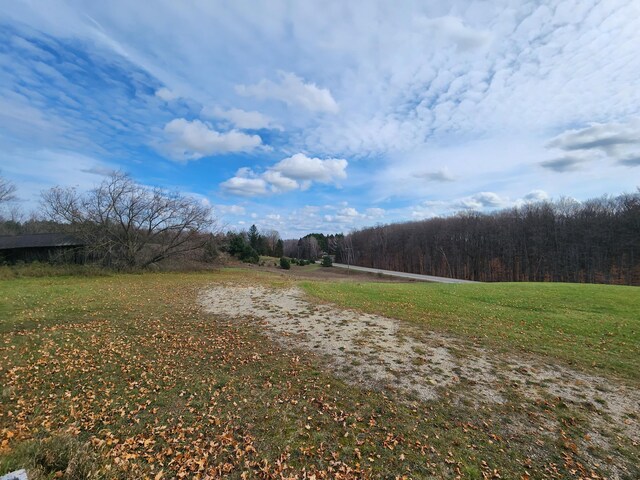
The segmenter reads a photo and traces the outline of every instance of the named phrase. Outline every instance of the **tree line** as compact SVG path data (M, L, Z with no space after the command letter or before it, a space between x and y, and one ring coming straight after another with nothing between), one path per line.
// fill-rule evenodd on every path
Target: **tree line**
M582 202L566 199L528 204L491 213L463 212L450 217L376 226L355 231L340 240L335 250L336 261L368 267L480 281L544 281L602 283L640 285L640 191L613 197L606 196Z
M248 231L221 233L217 228L211 207L197 199L163 189L144 186L137 183L126 173L114 172L89 191L79 192L74 189L56 186L41 193L40 214L24 222L17 209L9 209L9 217L0 212L0 235L18 235L38 233L67 233L83 241L83 261L117 269L145 268L171 259L178 262L210 262L218 258L220 250L244 261L258 263L260 255L283 257L284 244L276 230L259 231L254 224ZM8 205L15 199L16 186L0 175L0 208ZM49 259L53 261L64 261L64 259Z
M327 235L320 233L312 233L298 239L290 239L284 240L284 255L288 257L315 261L317 259L326 255L335 255L338 250L340 245L344 238L344 234L335 234Z
M230 232L223 236L219 237L220 249L245 262L258 263L260 255L275 257L283 257L284 245L279 233L275 230L268 230L261 233L255 224L250 227L248 231Z
M549 281L603 283L640 285L640 192L612 197L607 196L582 202L566 199L528 204L491 213L463 212L450 217L369 227L345 235L312 233L298 239L282 240L276 230L261 231L254 225L247 231L221 233L216 229L212 209L198 200L177 193L139 185L123 172L115 172L90 191L80 193L71 188L55 187L42 193L42 215L24 222L10 209L10 217L0 217L0 234L63 232L74 234L84 241L88 261L119 269L145 267L172 258L212 261L221 249L245 261L258 262L260 255L315 261L326 254L334 256L337 262L384 269L481 281ZM15 186L0 176L0 207L8 205L15 196Z

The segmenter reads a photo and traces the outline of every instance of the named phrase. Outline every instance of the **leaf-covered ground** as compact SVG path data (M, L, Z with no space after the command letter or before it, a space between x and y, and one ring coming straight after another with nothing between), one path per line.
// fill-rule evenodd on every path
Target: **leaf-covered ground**
M608 473L613 462L620 477L636 478L639 473L633 461L639 450L627 438L608 439L606 444L585 441L585 412L552 398L523 402L479 406L457 402L454 393L431 403L401 399L393 392L368 390L340 382L314 357L278 347L247 319L245 323L203 312L196 299L204 287L226 283L251 282L277 287L288 282L273 276L232 271L211 274L155 274L94 277L24 278L0 281L0 474L26 466L34 478L309 478L600 478ZM523 435L516 424L524 422L539 435Z

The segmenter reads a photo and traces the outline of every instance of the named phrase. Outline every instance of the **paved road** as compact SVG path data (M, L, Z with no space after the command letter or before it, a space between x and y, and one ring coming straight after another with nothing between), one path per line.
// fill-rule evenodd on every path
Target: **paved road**
M451 283L477 283L472 281L456 279L451 278L434 276L392 271L372 268L355 266L349 266L345 264L334 263L333 266L341 268L349 268L353 270L371 273L379 273L385 275L411 279L428 282Z

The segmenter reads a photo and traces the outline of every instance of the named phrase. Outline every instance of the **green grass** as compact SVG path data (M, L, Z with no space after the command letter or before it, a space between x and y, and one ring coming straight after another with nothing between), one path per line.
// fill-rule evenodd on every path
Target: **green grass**
M395 396L346 384L301 352L285 350L268 340L255 326L203 313L197 302L199 292L208 285L226 283L259 283L274 288L291 285L291 279L243 269L230 269L214 273L167 273L89 277L70 276L0 279L0 474L23 467L30 469L30 478L190 478L202 476L233 478L280 478L306 475L322 478L405 478L516 478L567 478L583 456L561 445L577 442L585 434L580 413L551 400L540 402L519 398L511 404L479 406L460 404L454 394L432 402L399 402ZM632 462L637 449L618 439L613 454L634 475L637 471ZM561 419L563 426L536 439L530 433ZM331 284L313 286L328 293ZM516 424L527 425L528 430L513 429ZM382 291L397 285L379 285ZM357 291L370 286L351 286Z
M302 269L307 273L309 273L317 271L324 268L318 263L313 263L308 265L302 266L296 265L292 265L292 268L297 268Z
M636 287L581 284L521 283L463 284L408 283L402 284L305 282L303 286L307 292L320 299L348 307L410 321L430 329L451 333L510 350L526 351L545 355L593 371L621 376L636 381L640 379L640 289Z

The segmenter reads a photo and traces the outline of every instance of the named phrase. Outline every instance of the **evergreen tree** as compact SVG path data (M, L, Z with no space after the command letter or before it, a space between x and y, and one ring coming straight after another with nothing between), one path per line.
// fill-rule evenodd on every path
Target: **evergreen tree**
M284 244L282 240L280 239L278 239L275 249L274 254L275 257L282 257L284 253Z
M258 229L254 223L250 228L248 233L249 243L252 248L257 251L259 250L260 236Z

